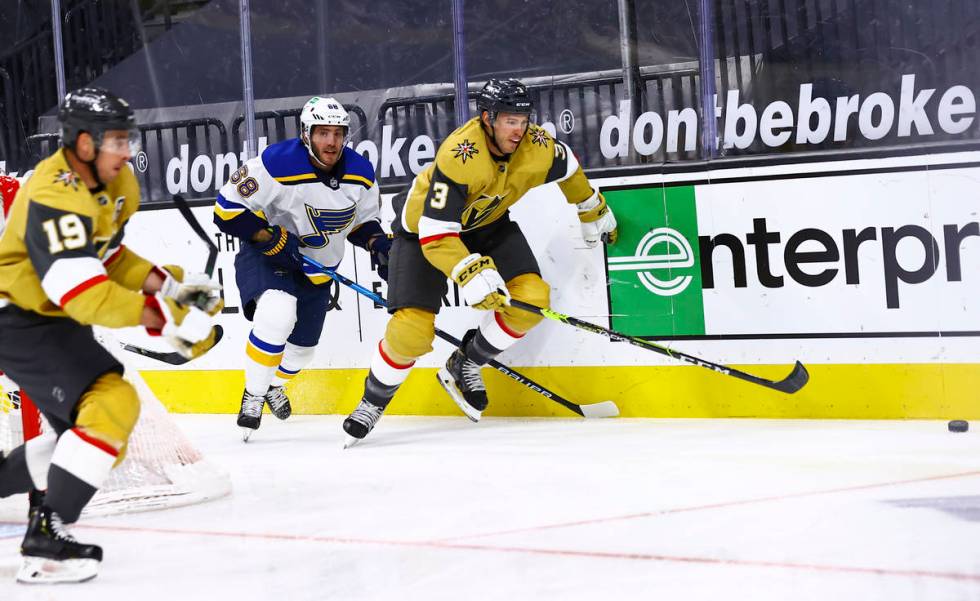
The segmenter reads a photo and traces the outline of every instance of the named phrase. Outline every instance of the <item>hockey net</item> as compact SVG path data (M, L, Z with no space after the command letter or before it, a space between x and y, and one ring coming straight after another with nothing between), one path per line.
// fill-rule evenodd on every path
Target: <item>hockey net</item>
M188 505L222 497L230 493L231 483L229 474L209 463L184 435L136 370L127 368L125 377L137 390L141 403L140 417L128 443L126 458L111 474L84 511L84 515L103 515L152 510ZM23 442L25 431L29 439L37 429L43 433L47 427L41 415L26 398L19 399L15 391L5 391L0 396L0 447L6 453ZM115 342L104 333L99 333L100 342L125 363Z

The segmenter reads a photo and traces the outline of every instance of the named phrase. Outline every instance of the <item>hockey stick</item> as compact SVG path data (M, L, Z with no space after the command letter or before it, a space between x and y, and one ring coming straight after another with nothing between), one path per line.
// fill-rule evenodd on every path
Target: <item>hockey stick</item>
M208 255L204 272L211 278L213 275L219 250L215 244L207 235L193 214L185 199L177 193L173 198L174 204L182 216L191 228L208 247ZM123 349L138 354L172 365L182 365L190 360L177 352L165 352L148 349L127 343L120 343ZM202 292L195 303L199 306L203 306L207 301L207 294ZM223 330L220 325L216 325L216 335L215 346L220 341L223 335Z
M495 360L490 360L489 365L524 386L561 405L583 417L590 418L615 417L619 415L619 409L613 401L604 401L596 403L580 405L566 399L501 363ZM387 306L386 300L378 294L341 275L311 258L303 256L304 262L344 285L365 296L381 306ZM460 340L435 327L435 335L457 347L462 344Z
M176 352L165 352L148 349L120 341L120 346L125 350L151 358L159 361L173 365L182 365L191 360ZM223 338L223 328L219 325L214 326L216 332L215 345Z
M614 341L623 341L691 364L696 365L749 382L790 394L797 392L809 381L809 375L804 365L797 360L791 373L784 380L774 381L765 379L725 366L713 363L666 347L643 339L623 334L552 310L546 309L517 300L511 299L511 305L556 321L568 324L587 331L606 336Z
M219 251L218 247L209 237L193 214L189 206L181 194L176 194L172 196L174 204L182 216L192 229L205 244L208 248L208 255L204 273L212 278L215 267Z

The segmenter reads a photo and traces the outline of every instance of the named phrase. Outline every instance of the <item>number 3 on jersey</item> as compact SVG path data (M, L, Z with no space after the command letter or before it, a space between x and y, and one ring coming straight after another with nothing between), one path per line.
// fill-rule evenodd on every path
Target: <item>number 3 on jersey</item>
M442 182L435 182L432 186L432 197L429 205L436 210L445 208L447 201L449 188L447 184Z
M84 226L77 214L67 213L56 219L54 218L46 220L41 224L49 240L49 252L53 255L61 252L66 249L72 250L85 247L87 239L87 234Z

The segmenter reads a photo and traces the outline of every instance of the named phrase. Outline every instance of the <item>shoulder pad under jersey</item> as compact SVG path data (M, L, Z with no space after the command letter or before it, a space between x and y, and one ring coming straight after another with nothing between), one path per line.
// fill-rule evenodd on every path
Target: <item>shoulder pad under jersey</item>
M374 169L369 160L351 148L345 146L343 150L344 172L341 177L341 181L348 183L360 184L366 188L370 188L376 183L376 179Z
M308 181L314 181L318 178L309 160L307 147L297 138L294 138L268 146L261 154L261 162L271 177L280 183L287 184Z
M474 118L450 134L440 146L436 156L436 165L441 172L452 180L472 188L489 178L493 178L496 172L494 163L487 146L485 137L478 119Z

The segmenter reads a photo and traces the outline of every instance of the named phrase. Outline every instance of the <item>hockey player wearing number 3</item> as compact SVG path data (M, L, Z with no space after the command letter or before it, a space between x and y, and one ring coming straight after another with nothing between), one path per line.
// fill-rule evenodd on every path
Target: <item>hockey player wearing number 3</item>
M529 121L533 106L527 89L519 80L489 80L476 99L479 115L458 128L441 144L434 161L417 176L407 192L392 199L397 218L392 227L395 236L390 259L388 310L392 315L372 359L361 402L342 426L355 441L367 436L417 360L432 349L435 318L447 289L447 277L455 281L468 305L488 312L481 326L466 333L461 348L454 352L437 375L441 384L468 418L477 422L488 403L480 367L522 338L542 317L508 306L511 297L543 307L549 304L550 286L541 278L540 269L519 226L510 220L508 211L530 188L555 181L569 203L576 205L584 240L589 247L616 240L616 221L601 194L592 188L569 147Z
M330 301L327 277L303 264L301 253L335 268L345 255L345 239L368 250L380 277L386 279L390 241L379 222L380 199L372 163L345 145L349 133L350 117L341 104L333 98L314 97L307 102L300 115L301 137L268 146L260 156L249 160L221 189L216 202L214 220L220 230L243 240L235 261L236 279L245 316L254 323L246 344L245 388L237 421L245 440L259 427L264 403L268 403L271 411L279 420L288 418L292 409L282 386L310 362L319 341Z
M14 199L0 245L0 367L28 393L53 430L14 449L7 458L0 456L0 498L35 488L47 492L32 509L21 549L24 561L16 579L22 582L76 582L96 577L103 550L95 545L78 543L64 526L78 520L80 513L115 466L121 463L141 405L135 389L122 378L123 366L94 339L91 324L114 328L143 325L151 335L163 335L178 351L191 359L204 353L216 343L212 317L221 310L220 288L204 275L184 278L180 268L159 268L122 245L125 224L138 208L140 192L137 180L127 163L139 145L133 111L125 101L100 88L83 88L67 94L58 112L62 127L62 148L40 163Z

